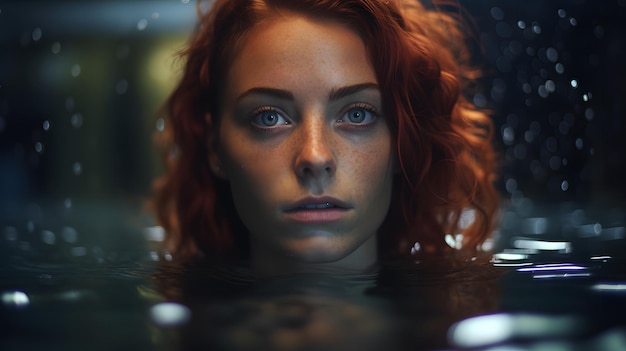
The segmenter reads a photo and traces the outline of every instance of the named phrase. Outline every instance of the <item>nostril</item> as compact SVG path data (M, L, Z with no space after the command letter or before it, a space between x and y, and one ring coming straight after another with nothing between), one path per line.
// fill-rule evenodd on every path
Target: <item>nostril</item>
M332 157L327 159L321 160L310 160L301 159L297 162L296 171L299 177L311 177L315 178L333 176L336 169L335 161Z

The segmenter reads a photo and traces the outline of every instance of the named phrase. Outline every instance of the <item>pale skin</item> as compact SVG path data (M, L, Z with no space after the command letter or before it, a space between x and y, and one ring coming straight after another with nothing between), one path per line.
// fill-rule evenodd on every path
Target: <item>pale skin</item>
M227 73L217 147L209 156L214 173L230 182L235 205L242 220L250 232L253 267L266 275L330 269L357 272L370 270L377 262L377 231L386 216L389 207L394 169L394 155L391 136L382 108L381 96L374 71L368 60L365 46L358 35L343 25L287 12L273 15L252 29L244 38Z

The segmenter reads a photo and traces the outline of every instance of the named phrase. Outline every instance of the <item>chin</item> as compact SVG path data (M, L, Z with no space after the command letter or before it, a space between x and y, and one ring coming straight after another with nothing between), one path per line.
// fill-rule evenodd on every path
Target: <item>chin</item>
M284 243L283 247L287 255L303 263L333 263L344 259L352 255L362 243L343 240L336 237L320 236L313 236L315 237L300 238Z

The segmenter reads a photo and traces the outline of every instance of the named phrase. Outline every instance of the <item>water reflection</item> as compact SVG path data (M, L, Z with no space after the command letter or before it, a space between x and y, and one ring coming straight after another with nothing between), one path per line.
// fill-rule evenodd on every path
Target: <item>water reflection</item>
M160 287L157 291L168 299L189 307L192 317L188 324L181 327L183 349L242 350L410 350L432 349L448 347L447 330L456 321L473 315L496 312L499 293L498 279L503 272L487 263L475 260L452 267L443 267L434 263L415 264L409 263L383 265L380 272L361 275L348 275L337 272L329 274L301 274L270 278L259 278L246 266L226 266L201 261L186 267L164 262L153 281Z
M584 321L571 316L546 316L526 314L495 314L475 317L464 320L452 326L449 333L450 340L456 346L464 348L471 348L488 346L513 341L567 338L576 336L584 330Z
M29 305L30 300L27 294L21 291L15 291L11 292L6 292L2 293L1 298L2 302L5 306L14 307L24 307Z
M150 247L150 240L131 255L108 252L95 246L79 246L62 240L63 230L54 231L56 242L52 246L35 237L28 255L12 245L10 270L0 269L1 316L13 322L5 331L12 341L27 345L19 331L29 330L47 343L69 350L91 348L105 326L100 321L107 320L112 338L102 344L102 349L110 348L130 334L137 349L187 350L192 349L230 350L523 350L615 350L626 345L624 330L626 309L623 255L603 254L578 259L570 253L525 250L512 248L496 253L490 263L483 258L460 260L440 259L420 262L385 262L378 272L360 275L332 274L303 274L269 278L258 278L246 264L226 265L201 260L183 267L171 255ZM4 243L14 243L17 229L9 227L5 229ZM160 228L148 227L141 234L158 241ZM68 250L64 259L58 258L54 264L46 255L55 255L53 248ZM73 256L71 248L83 248L82 256Z

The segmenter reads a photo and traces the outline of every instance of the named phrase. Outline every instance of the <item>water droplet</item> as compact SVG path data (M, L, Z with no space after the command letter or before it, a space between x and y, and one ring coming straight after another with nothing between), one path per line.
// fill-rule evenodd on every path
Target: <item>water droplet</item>
M88 255L87 254L87 249L84 247L74 247L72 248L71 248L70 252L72 256L80 257Z
M546 50L546 56L548 60L552 62L556 62L558 59L558 51L554 48L551 47Z
M74 64L71 69L71 74L73 77L77 77L79 76L81 72L81 68L79 64Z
M582 97L584 102L588 102L590 99L590 95L586 93L582 95L584 96Z
M529 98L525 99L525 104L527 107L531 107L533 104L533 100Z
M578 87L578 83L577 80L573 79L574 80L571 80L570 84L572 88L576 89Z
M533 24L532 29L532 31L536 34L541 34L542 30L541 26L538 24Z
M578 150L582 150L583 146L584 146L584 142L582 138L577 138L575 142L575 145Z
M503 128L502 135L503 142L507 145L512 145L515 139L515 135L513 127L507 126Z
M32 37L33 41L38 41L40 40L42 36L42 32L41 28L38 27L34 29L32 33Z
M569 188L569 184L567 180L563 180L561 184L561 190L563 191L567 191Z
M531 171L535 177L536 177L543 172L543 168L540 161L538 160L532 160L530 166Z
M591 108L587 108L585 111L585 119L586 117L587 121L590 121L594 119L595 113L593 109Z
M116 89L117 94L122 95L126 93L128 88L128 83L126 80L122 79L123 80L119 80L116 84L115 91Z
M557 63L555 66L555 71L559 74L563 74L565 69L564 65L561 63Z
M565 18L567 14L566 11L567 10L561 9L560 8L557 12L558 16L561 18Z
M50 127L50 122L47 120L44 121L42 126L44 131L48 131Z
M508 47L508 48L512 54L517 56L517 55L521 54L523 50L523 46L522 43L516 40L512 40Z
M532 143L534 139L534 133L532 131L528 130L524 132L524 140L528 143Z
M16 227L8 226L6 227L5 228L5 239L8 241L13 241L17 240L17 235L18 235Z
M558 156L555 155L551 157L549 161L549 165L552 170L555 171L559 170L561 166L561 158Z
M572 26L576 26L577 24L577 22L576 18L572 17L573 18L570 18L569 22Z
M148 21L145 19L141 19L137 24L137 28L140 32L141 31L145 30L148 24Z
M83 117L81 113L74 113L71 117L70 119L71 123L74 128L79 128L82 126L83 122Z
M527 149L525 145L523 144L518 144L514 147L513 152L513 153L516 159L521 160L522 160L526 159L527 153Z
M548 93L547 89L546 88L543 84L539 86L537 91L539 96L543 98L547 98L549 94Z
M151 15L151 18L155 20L159 18L160 16L161 15L157 12L153 12Z
M596 37L596 38L601 39L603 38L605 32L604 28L600 25L599 25L594 28L594 33Z
M478 93L474 95L473 100L474 104L478 107L484 107L487 105L487 101L486 97L482 94L480 93Z
M74 243L76 242L78 238L78 234L76 230L74 228L70 227L63 227L62 230L61 235L64 241L68 243Z
M42 143L40 142L36 142L35 145L35 151L38 153L42 153L44 148Z
M502 21L504 18L504 14L503 10L499 7L495 6L497 7L492 7L490 11L491 15L494 19L498 21Z
M82 167L81 163L78 162L74 162L72 168L74 174L76 175L80 175L82 172Z
M51 47L51 50L53 54L58 54L60 52L61 48L61 46L59 42L54 42Z
M517 23L518 28L523 30L524 29L526 28L526 23L524 21L520 20Z
M43 242L50 245L54 245L55 243L56 238L54 233L51 231L47 230L43 230L41 234Z
M163 118L158 118L156 122L156 128L159 132L163 132L165 126L165 122Z
M522 85L522 89L526 94L530 94L532 92L532 88L531 84L527 83L525 83Z
M556 88L556 86L555 82L551 80L547 80L545 84L545 87L548 93L552 93L555 92Z
M508 178L505 183L505 187L508 193L512 193L517 190L517 182L515 179L511 178Z
M540 135L541 131L541 126L539 122L537 121L532 121L530 125L530 129L533 133L533 134L537 136Z
M548 151L553 153L557 151L558 145L558 143L555 137L551 136L547 138L545 142L545 146Z
M66 198L64 201L64 206L67 208L71 208L72 206L72 200L70 198Z

